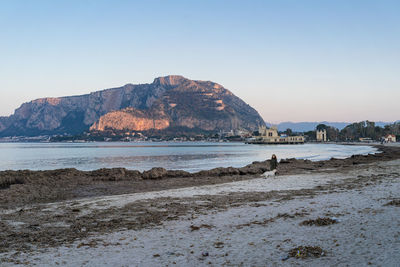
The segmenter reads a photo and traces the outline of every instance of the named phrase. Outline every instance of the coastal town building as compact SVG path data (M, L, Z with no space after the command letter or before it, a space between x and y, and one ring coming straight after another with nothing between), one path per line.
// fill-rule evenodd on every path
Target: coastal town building
M274 126L270 128L268 128L265 126L260 126L259 129L259 135L252 138L253 139L247 143L260 144L303 144L304 142L304 136L295 136L279 135L278 132L277 128Z
M249 131L245 129L237 129L233 130L233 129L229 131L220 131L219 133L221 137L231 137L238 136L242 138L248 138L252 136L252 133Z
M317 142L326 142L327 140L327 134L326 129L322 129L324 130L317 130L316 133L316 138Z
M389 143L396 142L396 136L392 134L387 134L389 135L386 135L383 139L384 142Z

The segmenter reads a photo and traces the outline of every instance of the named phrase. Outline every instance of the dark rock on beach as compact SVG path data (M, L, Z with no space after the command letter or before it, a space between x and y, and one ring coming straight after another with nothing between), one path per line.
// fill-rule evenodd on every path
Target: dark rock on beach
M327 218L318 218L314 220L312 219L301 222L300 225L305 226L325 226L338 223L338 221L337 219Z
M317 258L325 255L325 253L322 248L321 248L318 246L300 246L295 248L294 248L289 251L289 256L292 257L300 259L302 259L311 258L309 257Z
M160 179L167 176L167 170L164 168L156 167L154 168L153 168L148 171L144 171L142 175L143 179Z
M136 170L128 170L124 168L112 168L110 169L104 168L93 171L87 173L93 177L93 181L112 181L133 180L140 180L142 177L142 173Z

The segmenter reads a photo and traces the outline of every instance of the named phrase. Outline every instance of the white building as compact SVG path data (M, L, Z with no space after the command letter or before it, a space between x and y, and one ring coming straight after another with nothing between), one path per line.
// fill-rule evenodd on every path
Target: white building
M383 139L385 140L383 141L389 143L393 142L396 142L396 136L392 134L390 134L386 135Z
M327 140L327 134L326 129L322 129L324 130L317 130L316 133L316 138L318 142L326 142Z
M291 136L283 135L279 136L278 132L277 127L274 126L270 128L266 128L265 126L261 126L260 128L259 126L259 136L253 137L254 141L248 142L250 143L265 144L300 144L304 143L304 136Z

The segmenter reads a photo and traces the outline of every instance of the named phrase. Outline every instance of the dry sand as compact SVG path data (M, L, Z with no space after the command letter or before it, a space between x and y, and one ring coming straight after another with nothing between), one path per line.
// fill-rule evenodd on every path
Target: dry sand
M158 185L158 191L125 189L126 194L115 195L120 184L106 194L100 190L94 196L70 198L68 194L61 195L58 201L52 202L53 197L47 199L40 196L30 204L23 202L10 203L10 195L1 203L3 207L0 212L0 265L11 266L18 264L45 266L63 265L68 266L173 266L200 266L204 265L225 266L278 266L285 265L316 266L327 265L352 266L356 265L399 266L400 258L400 170L399 147L381 147L383 154L372 156L359 156L344 160L334 160L316 163L290 160L279 165L280 176L264 179L257 175L234 175L194 177L135 181ZM305 254L305 247L316 254ZM12 186L1 191L5 192L13 190ZM24 183L25 189L34 188Z

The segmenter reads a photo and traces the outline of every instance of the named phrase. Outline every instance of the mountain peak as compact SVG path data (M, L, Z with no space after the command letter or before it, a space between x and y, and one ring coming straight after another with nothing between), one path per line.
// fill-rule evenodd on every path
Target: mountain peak
M153 83L156 84L164 85L175 86L180 84L184 82L190 80L180 75L169 75L167 76L155 78Z

